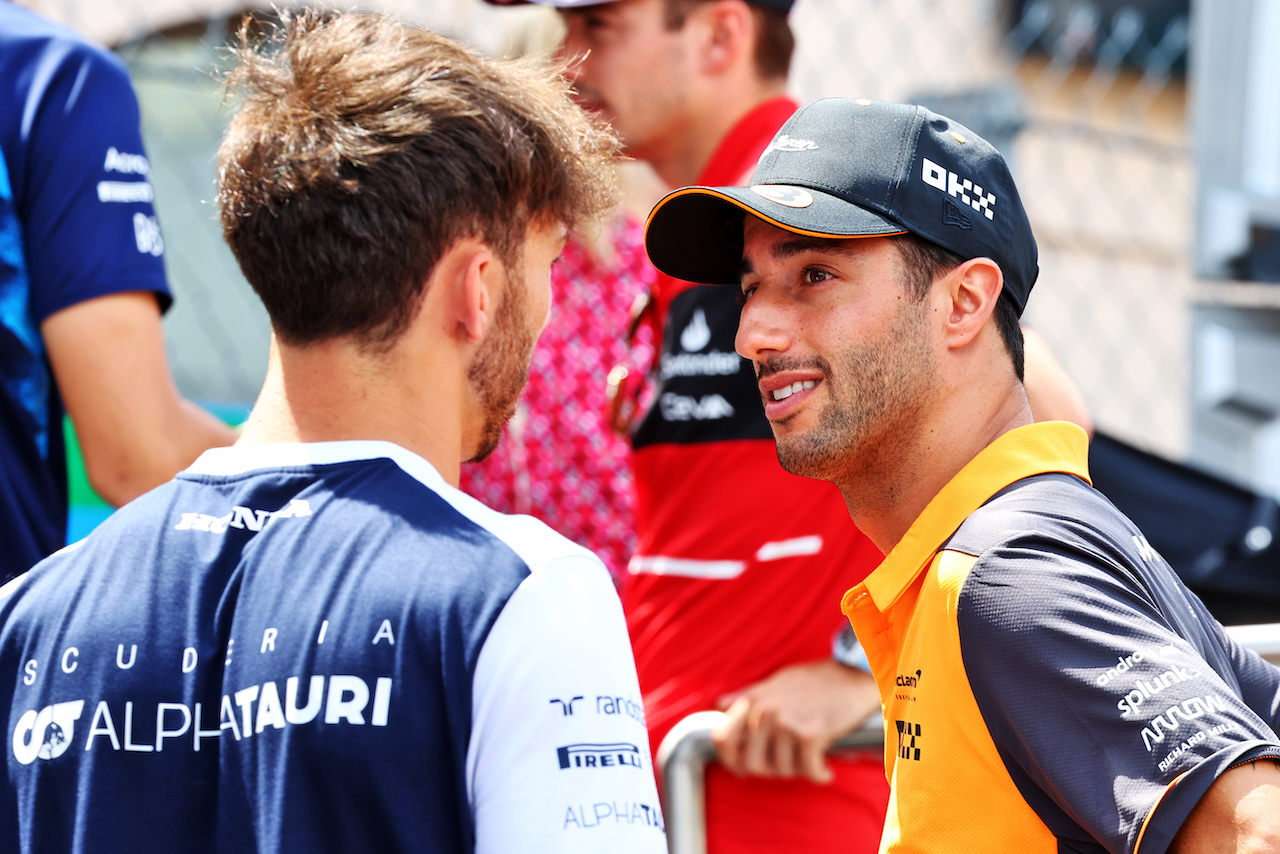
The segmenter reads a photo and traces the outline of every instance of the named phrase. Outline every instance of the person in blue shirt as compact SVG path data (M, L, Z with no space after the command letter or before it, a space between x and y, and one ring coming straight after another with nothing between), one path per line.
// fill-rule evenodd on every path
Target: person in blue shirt
M214 417L179 397L167 367L160 317L171 301L163 266L164 243L152 206L150 168L139 134L138 106L123 65L114 55L25 10L0 0L0 471L0 579L12 578L66 542L67 488L62 429L63 406L75 423L91 483L108 502L120 505L169 478L206 448L234 442L234 433Z
M0 707L6 717L6 776L0 795L0 849L8 851L663 852L666 844L638 685L620 604L601 560L531 518L494 513L457 489L460 464L492 450L528 376L530 353L550 310L549 270L569 231L610 206L613 138L570 101L565 81L536 65L489 62L450 40L373 15L287 16L275 42L258 50L243 46L231 83L242 99L219 152L219 200L226 239L270 315L274 336L265 386L236 446L208 451L174 480L124 507L84 540L53 555L0 591Z

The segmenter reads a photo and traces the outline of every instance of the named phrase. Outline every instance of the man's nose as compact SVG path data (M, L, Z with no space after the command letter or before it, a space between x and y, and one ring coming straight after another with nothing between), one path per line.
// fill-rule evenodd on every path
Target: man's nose
M735 339L735 349L742 357L757 362L763 361L770 354L786 352L792 342L792 336L786 322L785 313L757 292L743 306Z

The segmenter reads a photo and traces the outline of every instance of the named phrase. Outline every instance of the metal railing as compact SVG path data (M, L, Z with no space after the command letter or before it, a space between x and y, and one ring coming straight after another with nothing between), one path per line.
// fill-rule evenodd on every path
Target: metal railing
M727 718L723 712L704 711L691 714L675 725L663 740L657 753L657 761L663 785L663 805L670 854L706 854L705 766L716 757L710 734ZM1280 623L1228 627L1227 632L1235 640L1274 664L1280 665ZM839 739L832 747L832 751L883 748L883 720L877 716L865 726Z
M705 783L705 765L716 757L710 734L727 718L723 712L704 711L691 714L683 719L670 730L658 750L657 759L663 784L663 806L670 854L706 854ZM832 746L831 751L883 748L883 720L877 715L862 728L844 736Z

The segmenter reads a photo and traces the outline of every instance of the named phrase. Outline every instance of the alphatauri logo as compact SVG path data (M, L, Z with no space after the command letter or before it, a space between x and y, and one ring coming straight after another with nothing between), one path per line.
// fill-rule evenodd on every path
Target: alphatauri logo
M13 754L20 764L29 765L38 758L48 760L56 759L68 750L74 737L74 724L81 716L84 705L84 699L50 705L38 710L29 710L20 717L15 728L12 741Z

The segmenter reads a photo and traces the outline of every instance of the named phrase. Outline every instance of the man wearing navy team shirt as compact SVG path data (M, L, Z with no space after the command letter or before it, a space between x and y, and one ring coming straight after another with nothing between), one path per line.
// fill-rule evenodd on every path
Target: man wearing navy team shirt
M171 302L163 264L164 242L153 211L150 169L139 133L138 107L125 68L117 57L31 12L0 0L0 471L0 582L14 577L65 543L68 499L62 424L64 409L73 419L91 483L105 499L117 506L164 482L207 448L235 441L231 428L179 396L167 367L160 314Z
M663 852L666 847L636 676L620 605L600 559L530 518L496 514L457 490L460 463L491 451L527 377L530 353L549 310L549 270L570 228L600 213L614 201L607 168L614 140L568 100L565 81L527 65L492 63L441 37L373 15L287 18L275 45L242 51L231 81L242 99L219 153L219 198L225 237L272 319L274 339L265 387L236 447L208 452L171 482L121 510L85 540L54 555L0 592L0 671L12 675L0 699L7 721L5 788L0 793L0 849L25 851L402 851Z

